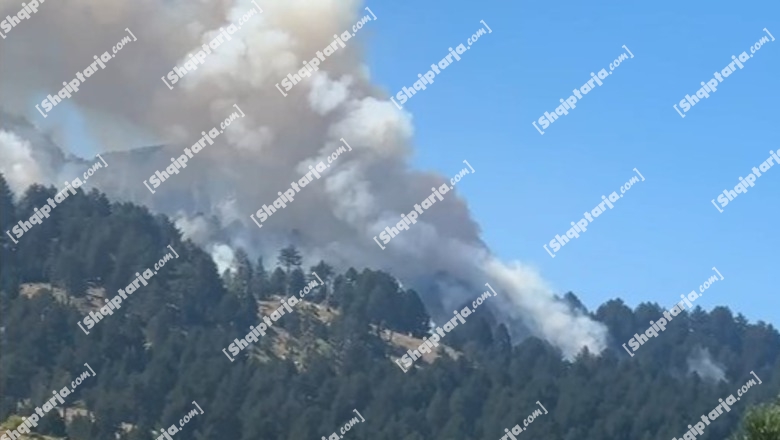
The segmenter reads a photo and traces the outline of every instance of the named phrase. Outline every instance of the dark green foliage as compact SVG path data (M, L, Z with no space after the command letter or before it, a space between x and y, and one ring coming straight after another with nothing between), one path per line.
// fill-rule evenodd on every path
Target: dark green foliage
M96 429L95 428L87 417L75 417L72 422L67 426L67 433L68 437L75 440L91 440L101 438L95 434Z
M259 257L253 270L252 277L251 289L256 299L264 299L270 294L269 289L269 281L268 274L264 266L262 257Z
M6 236L5 231L10 229L16 221L16 216L12 193L4 177L0 173L0 228L3 232L3 236L0 240L0 245L10 239Z
M35 431L41 434L58 437L63 437L67 435L65 422L56 412L52 411L44 415L39 421Z
M278 261L280 265L284 266L285 272L289 275L292 267L297 267L301 266L302 262L302 258L300 254L294 246L288 246L280 251L280 254L278 258Z
M87 361L98 375L85 381L67 400L70 405L80 400L94 415L94 420L78 417L65 427L57 417L49 417L40 424L40 431L77 440L112 439L123 421L137 427L120 439L151 440L150 431L174 424L198 402L205 410L177 433L175 439L311 440L329 436L359 411L366 419L345 435L345 439L413 440L498 439L535 410L537 399L549 410L530 425L523 438L577 440L672 439L747 380L752 369L765 381L709 427L701 440L723 439L733 432L747 407L776 395L780 379L771 376L779 368L780 336L770 324L753 324L723 308L685 312L629 359L620 345L662 313L656 304L642 304L633 311L618 300L608 302L591 316L608 326L612 347L597 357L584 351L573 363L562 360L560 352L534 337L513 346L506 327L495 323L489 306L483 306L441 341L462 353L457 360L443 355L432 366L420 361L405 375L389 357L402 354L376 330L426 336L430 318L417 292L401 288L392 275L379 271L350 269L339 275L322 260L312 268L327 284L309 295L337 312L333 321L321 323L298 309L279 323L306 353L300 366L297 359L280 359L265 349L276 341L270 333L230 362L220 351L259 322L255 300L295 292L311 275L300 270L304 258L291 246L280 252L279 267L266 269L260 259L253 267L246 252L236 251L238 270L223 283L211 258L192 243L184 242L169 221L130 204L111 204L100 194L79 192L62 203L45 222L24 235L17 246L3 246L0 273L0 420L17 413L25 415L84 370ZM180 254L86 336L76 325L84 313L44 292L31 298L18 295L18 283L43 282L66 288L73 297L83 296L88 286L104 287L111 296L165 254L169 243ZM0 222L15 223L54 192L51 188L31 187L17 206L10 205L4 181L0 177ZM715 384L688 373L686 361L695 348L707 348L715 362L724 365L729 384ZM775 408L757 410L746 419L747 440L778 440ZM573 294L564 299L575 307L583 307ZM762 425L772 430L767 437L755 434ZM261 348L268 358L261 362L255 356Z
M248 298L253 296L251 292L253 275L253 268L245 250L241 248L238 248L235 253L234 260L236 270L231 279L230 292L239 298Z
M775 402L750 408L745 415L739 432L733 436L732 440L775 440L780 439L780 398Z
M306 280L302 271L299 266L291 272L289 278L289 282L288 291L290 295L298 295L301 291L306 285Z

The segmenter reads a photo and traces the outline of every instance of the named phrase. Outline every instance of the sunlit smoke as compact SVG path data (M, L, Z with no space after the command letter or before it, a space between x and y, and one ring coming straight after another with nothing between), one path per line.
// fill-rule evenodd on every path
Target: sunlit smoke
M131 29L139 40L126 46L104 69L95 73L70 100L75 110L57 108L53 111L76 111L92 123L90 135L102 146L110 168L89 180L114 198L134 201L171 216L183 232L212 254L222 270L228 266L234 249L241 245L254 257L294 243L315 263L321 258L340 269L352 266L385 269L415 288L426 284L453 287L419 291L432 310L451 310L481 293L487 281L500 293L504 306L496 308L496 315L512 329L527 329L561 349L570 358L585 346L595 354L605 349L605 327L558 301L537 273L519 263L504 264L490 254L463 199L453 190L383 251L371 239L384 228L449 179L434 173L416 171L410 167L412 115L396 108L369 75L363 55L372 21L320 65L319 71L301 81L284 97L274 86L339 35L368 13L357 0L257 0L264 12L250 19L171 90L160 80L220 31L255 6L249 1L186 2L141 0L127 3L90 0L63 0L44 4L40 12L17 28L0 46L0 86L5 110L36 120L35 103L57 91L95 56L107 51ZM2 171L16 190L38 179L50 184L35 153L40 144L19 131L0 130L0 151L4 158ZM208 146L152 195L142 183L228 115L236 103L247 115L227 128L214 146ZM282 190L340 145L342 137L353 147L299 194L294 202L257 228L249 217L264 204L270 204ZM145 146L150 138L164 147L129 149L126 145ZM19 7L3 1L0 16ZM478 163L477 172L461 182L480 178ZM382 19L380 7L373 10Z

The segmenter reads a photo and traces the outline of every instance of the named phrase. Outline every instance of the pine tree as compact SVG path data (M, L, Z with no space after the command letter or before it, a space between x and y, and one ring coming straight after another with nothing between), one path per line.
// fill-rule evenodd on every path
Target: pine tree
M259 257L253 271L252 276L251 291L257 299L262 299L267 297L269 293L268 291L269 283L268 274L264 266L262 257Z
M242 299L249 297L254 297L251 293L251 286L253 274L251 263L246 252L242 248L238 248L235 253L234 258L234 263L236 268L234 276L232 278L232 284L231 289L236 296Z
M316 294L311 295L310 301L316 302L320 302L328 298L328 284L334 273L333 268L322 260L317 265L310 268L312 272L316 273L323 282L323 286L317 288ZM312 274L311 279L317 279Z
M2 174L0 174L0 233L1 231L4 237L0 240L4 240L8 238L4 231L10 230L15 221L16 215L15 211L16 209L13 200L13 195L7 183ZM1 244L4 241L0 241Z
M288 288L288 295L297 295L306 285L306 280L302 270L298 267L292 271L289 277Z
M281 250L278 259L279 264L285 267L285 271L287 275L289 275L292 267L299 267L302 263L302 258L300 254L295 247L291 245Z
M287 286L287 276L281 268L277 267L272 274L269 284L269 294L274 295L285 295Z
M16 208L13 201L13 195L2 174L0 174L0 281L0 294L9 299L16 298L18 291L17 260L18 256L14 255L16 246L15 244L6 233L7 230L13 234L12 229L16 220Z

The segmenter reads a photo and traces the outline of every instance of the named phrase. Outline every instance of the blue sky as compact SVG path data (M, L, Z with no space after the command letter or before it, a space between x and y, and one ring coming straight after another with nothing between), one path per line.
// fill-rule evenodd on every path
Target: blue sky
M494 32L482 36L460 60L437 75L433 84L403 105L414 116L415 167L454 176L467 159L478 173L458 185L492 250L503 260L518 260L536 268L558 293L574 291L592 310L608 299L619 297L633 307L646 300L669 306L712 275L714 265L726 278L712 286L697 304L709 309L723 304L751 319L780 324L780 303L776 287L778 236L775 225L779 213L780 167L773 167L720 214L710 202L780 148L777 106L780 95L773 81L780 69L780 41L767 43L711 95L680 117L671 106L696 89L766 34L764 28L780 38L780 4L764 0L745 4L726 2L678 2L630 3L609 0L596 3L516 2L370 2L366 3L377 16L360 31L372 77L390 95L411 84L429 67L487 23ZM635 167L646 177L578 237L551 258L542 247L590 210L633 176ZM622 53L625 44L634 55L578 103L575 109L539 134L531 123L568 96ZM86 157L99 150L88 137L84 118L70 111L45 123L68 125L64 143L78 145Z
M723 304L755 321L760 319L778 325L780 304L776 290L780 167L773 167L759 178L755 185L719 212L710 202L780 148L777 105L780 95L775 85L780 67L780 41L767 43L712 94L680 117L672 107L742 52L766 35L763 28L780 38L780 4L776 2L615 2L367 2L379 19L363 29L372 76L390 95L413 83L417 77L482 26L483 19L494 32L479 39L461 60L436 77L435 83L403 105L412 114L415 128L415 167L436 170L447 176L457 173L466 158L478 173L457 186L483 229L483 238L502 259L516 259L537 268L558 292L574 291L591 309L617 296L633 307L646 300L668 306L713 275L713 265L724 275L696 302L707 310ZM617 190L633 176L635 167L646 177L583 233L551 258L541 247L600 202L602 196ZM568 96L623 52L624 44L634 53L570 112L539 134L531 123Z

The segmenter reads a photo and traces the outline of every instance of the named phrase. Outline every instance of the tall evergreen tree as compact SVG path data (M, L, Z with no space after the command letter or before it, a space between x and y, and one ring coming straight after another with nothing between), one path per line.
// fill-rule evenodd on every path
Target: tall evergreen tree
M253 269L251 263L245 250L239 247L236 251L234 256L235 272L232 278L232 290L234 294L243 299L254 296L251 293L251 288L253 273Z
M269 293L273 295L286 295L287 291L287 276L281 268L277 267L272 274L269 284Z
M279 264L285 267L285 271L287 275L289 275L292 267L299 267L302 263L302 258L300 254L294 246L290 245L288 247L281 249L278 259Z
M262 257L258 257L257 261L252 274L252 285L251 290L257 299L262 299L268 296L269 276L264 266Z
M296 267L291 273L289 277L288 288L287 295L298 295L301 290L303 290L306 285L306 279L300 267Z
M0 229L3 235L3 239L0 239L1 244L4 240L8 238L4 231L10 230L15 222L16 216L15 207L13 199L13 195L3 175L0 172Z
M0 172L0 235L0 275L0 294L4 298L12 299L18 295L18 284L17 267L16 262L18 257L15 253L16 245L5 232L7 231L13 234L12 229L16 221L16 208L14 204L12 193L3 175Z
M328 286L330 281L334 274L333 268L322 260L317 265L310 268L311 271L317 274L322 281L324 285L318 288L316 293L311 295L310 301L316 302L320 302L327 299L328 295ZM314 275L310 275L312 279L315 279Z

